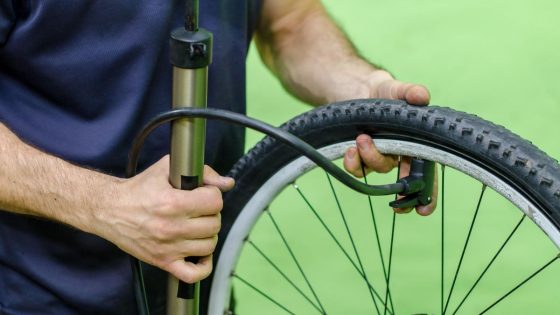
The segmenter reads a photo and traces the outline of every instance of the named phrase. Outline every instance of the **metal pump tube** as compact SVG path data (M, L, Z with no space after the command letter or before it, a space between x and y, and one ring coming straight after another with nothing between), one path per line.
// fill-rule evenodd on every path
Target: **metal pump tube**
M212 45L213 37L211 33L198 27L198 0L186 0L186 6L185 23L184 27L173 30L170 37L170 58L173 65L173 90L172 105L173 109L188 108L206 108L207 104L208 67L211 63L212 57ZM191 190L202 185L203 181L204 152L205 144L205 120L197 118L185 118L174 121L172 125L170 163L170 176L169 180L173 187L184 190ZM183 283L170 275L168 284L167 315L199 315L199 301L200 283L192 284ZM198 257L187 257L186 260L197 264Z
M184 190L191 190L202 185L203 175L205 136L205 119L181 119L172 123L172 131L170 169L170 182L173 187ZM196 108L206 108L207 100L207 78L208 68L191 69L173 68L173 109L189 107ZM170 274L168 284L167 315L198 315L200 282L193 285L182 283L179 287L179 281ZM197 263L195 258L193 262Z
M203 164L204 166L205 123L205 119L180 119L172 123L171 154L170 183L176 188L191 190L202 185ZM190 69L185 69L174 67L173 72L173 92L172 105L173 109L188 108L206 108L207 102L207 80L208 68Z

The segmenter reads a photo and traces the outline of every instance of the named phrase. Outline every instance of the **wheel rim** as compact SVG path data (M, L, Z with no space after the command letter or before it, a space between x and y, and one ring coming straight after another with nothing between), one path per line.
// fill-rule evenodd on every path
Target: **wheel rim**
M223 314L229 295L230 276L240 254L242 245L247 244L262 257L262 250L251 241L245 242L247 236L264 209L273 198L285 187L304 174L314 168L314 164L303 157L288 165L267 181L247 204L229 233L215 271L210 300L210 314ZM502 180L473 163L444 151L413 142L388 139L377 139L376 144L380 151L384 153L406 156L414 156L440 162L445 161L446 169L450 167L478 179L484 187L488 186L506 198L524 213L544 231L556 246L560 246L560 234L548 218L539 211L537 207L521 194L510 187ZM441 264L451 271L446 273L439 292L432 294L439 296L436 308L430 308L429 312L452 314L459 305L459 313L466 310L464 306L471 297L470 291L466 296L465 303L461 303L468 289L464 289L462 293L455 293L461 290L454 291L456 280L460 274L462 263L460 259L456 267L442 262ZM293 274L300 277L300 283L292 288L311 305L315 313L332 313L318 295L302 270L309 267L298 266L297 262L291 259L297 267ZM371 290L372 285L366 284L371 307L370 311L385 314L400 313L399 306L392 306L392 289L387 290L385 284L378 286L380 290ZM347 147L354 145L353 140L325 147L320 150L322 154L332 159L340 158ZM345 256L353 255L354 259L353 269L362 270L362 279L367 273L356 250L352 240ZM387 257L381 260L380 266L384 264L382 278L390 278L391 267L393 236L389 236L390 243ZM236 281L250 286L253 285L240 275L236 275ZM281 306L275 305L282 313L297 312ZM276 230L278 226L270 212L266 212ZM462 252L465 251L469 242L468 237ZM413 313L427 311L413 309ZM288 250L289 256L293 255L294 250ZM475 214L481 206L478 201ZM481 307L477 312L483 312L485 307ZM484 195L483 187L479 200ZM299 187L295 187L295 191L300 191ZM445 202L440 202L440 209ZM282 240L283 245L289 242ZM379 254L383 255L384 249ZM445 181L444 175L441 181ZM348 233L350 240L352 235Z

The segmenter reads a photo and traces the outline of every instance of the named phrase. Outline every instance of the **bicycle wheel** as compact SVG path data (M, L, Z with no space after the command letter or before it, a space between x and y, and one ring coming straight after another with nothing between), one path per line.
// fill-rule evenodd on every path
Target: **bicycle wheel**
M349 191L292 149L269 138L263 140L235 165L231 173L236 180L236 188L226 195L223 216L237 217L233 226L224 225L221 234L226 235L214 273L210 295L209 314L409 314L417 313L466 314L493 312L497 314L551 314L558 308L560 295L555 286L560 276L557 262L560 240L560 165L531 144L501 127L471 115L440 107L414 107L399 101L377 100L355 100L317 108L286 123L283 128L307 141L332 160L338 161L360 133L370 133L382 153L427 159L439 163L439 203L435 213L427 218L414 215L395 215L387 204L394 196L371 198ZM371 174L365 179L372 183L395 182L396 171L387 175ZM236 304L231 301L233 287Z

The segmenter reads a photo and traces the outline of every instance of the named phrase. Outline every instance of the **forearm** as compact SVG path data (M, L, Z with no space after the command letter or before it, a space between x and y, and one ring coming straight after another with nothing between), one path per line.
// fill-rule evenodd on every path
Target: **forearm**
M0 124L0 209L17 213L42 217L61 222L91 233L91 227L98 210L106 208L113 197L113 190L119 179L93 171L78 167L27 145L2 124Z
M135 257L168 271L185 282L195 282L204 278L210 273L212 266L211 254L214 250L220 225L220 213L222 206L221 191L232 189L233 180L221 177L207 166L204 175L205 186L191 191L175 190L169 183L169 157L165 157L140 174L130 179L121 179L76 166L27 145L0 122L0 209L22 214L38 216L67 224L84 231L101 236ZM204 257L195 265L185 263L184 258L191 256Z
M371 80L375 80L375 67L358 56L354 48L343 33L334 23L320 2L315 0L299 0L288 5L286 0L266 0L263 14L256 38L257 45L264 61L267 65L280 79L285 87L293 94L306 102L313 104L320 104L345 99L349 94L355 98L370 97ZM377 73L380 80L387 80L391 78L385 71Z

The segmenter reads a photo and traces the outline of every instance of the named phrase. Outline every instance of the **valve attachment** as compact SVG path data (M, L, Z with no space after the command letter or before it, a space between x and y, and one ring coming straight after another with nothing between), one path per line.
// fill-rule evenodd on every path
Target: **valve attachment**
M401 183L404 187L404 191L400 194L406 197L390 202L389 205L394 208L411 208L420 205L427 205L431 203L434 183L435 171L435 162L414 158L411 161L410 175L398 180L397 183Z

